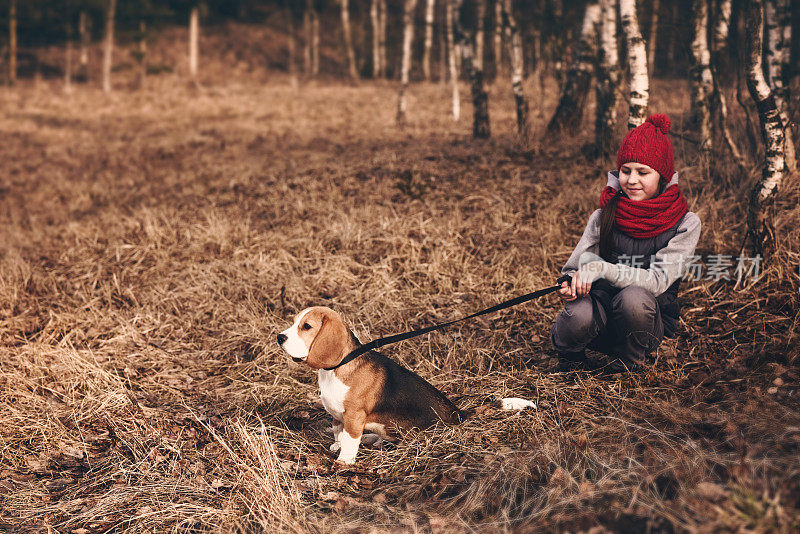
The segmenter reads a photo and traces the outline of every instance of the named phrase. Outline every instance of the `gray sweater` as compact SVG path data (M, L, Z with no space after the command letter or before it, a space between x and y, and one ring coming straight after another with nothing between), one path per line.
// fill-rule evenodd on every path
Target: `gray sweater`
M700 236L701 224L699 217L694 212L687 212L679 222L676 235L652 257L649 270L635 266L635 261L614 264L603 261L601 278L608 280L614 287L623 288L633 285L642 287L649 290L657 297L669 288L674 281L684 276L687 271L687 265L693 257ZM599 259L600 217L602 209L597 209L591 215L581 238L561 272L571 276L586 262ZM620 186L616 170L608 173L608 186L618 190ZM677 184L679 175L676 171L668 185Z

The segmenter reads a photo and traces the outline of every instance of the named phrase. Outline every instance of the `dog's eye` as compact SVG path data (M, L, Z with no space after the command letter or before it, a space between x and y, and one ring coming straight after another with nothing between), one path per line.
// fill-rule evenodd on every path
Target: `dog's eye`
M300 327L304 330L308 330L312 328L310 324L309 323L305 323Z

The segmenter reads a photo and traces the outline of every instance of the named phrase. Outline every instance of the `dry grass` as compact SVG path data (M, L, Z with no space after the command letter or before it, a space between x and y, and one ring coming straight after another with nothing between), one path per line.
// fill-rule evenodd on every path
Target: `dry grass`
M794 530L799 526L798 303L800 240L797 178L787 184L776 218L781 247L758 284L740 291L727 281L685 282L683 323L677 339L664 341L650 370L631 377L549 373L549 326L560 306L553 296L495 316L386 350L478 414L459 427L416 434L383 450L362 449L356 468L336 469L329 452L328 418L317 402L315 376L286 360L272 339L296 310L316 303L340 309L361 338L370 338L450 318L551 283L577 241L597 200L609 162L586 161L580 147L592 138L589 125L577 138L543 139L544 117L535 117L536 145L525 151L514 146L510 88L497 86L492 95L493 141L472 142L467 120L454 125L447 115L447 92L439 85L414 86L409 99L409 126L401 132L393 126L395 88L390 84L310 84L295 91L282 79L263 86L244 79L194 90L168 76L149 80L146 90L105 95L84 86L68 97L46 84L3 90L0 257L0 523L10 531L98 532L117 531L449 531L587 530L598 525L612 531ZM713 181L701 178L692 144L678 140L675 147L690 205L705 223L699 253L736 254L743 229L744 193L754 178L725 171ZM679 131L686 106L684 82L657 82L652 109L671 114ZM510 394L536 399L539 410L508 415L489 401ZM554 105L552 85L544 101L549 114Z

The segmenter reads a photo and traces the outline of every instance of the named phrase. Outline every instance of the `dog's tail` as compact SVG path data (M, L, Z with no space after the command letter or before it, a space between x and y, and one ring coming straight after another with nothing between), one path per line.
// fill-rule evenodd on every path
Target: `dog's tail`
M456 397L458 405L466 407L458 409L459 423L463 422L475 415L483 412L490 408L497 408L509 411L519 411L530 408L535 410L537 407L535 402L522 398L516 397L498 398L481 394L463 394ZM476 402L472 399L478 399Z

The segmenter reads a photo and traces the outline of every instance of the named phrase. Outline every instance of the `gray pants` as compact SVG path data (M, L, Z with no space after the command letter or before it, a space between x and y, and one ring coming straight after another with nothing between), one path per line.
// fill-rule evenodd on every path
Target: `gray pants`
M608 284L594 283L588 295L566 303L562 312L558 315L551 328L551 343L557 352L576 353L588 348L618 359L629 366L634 367L646 361L646 356L656 349L664 337L664 327L658 302L651 291L635 286L630 286L620 290Z

